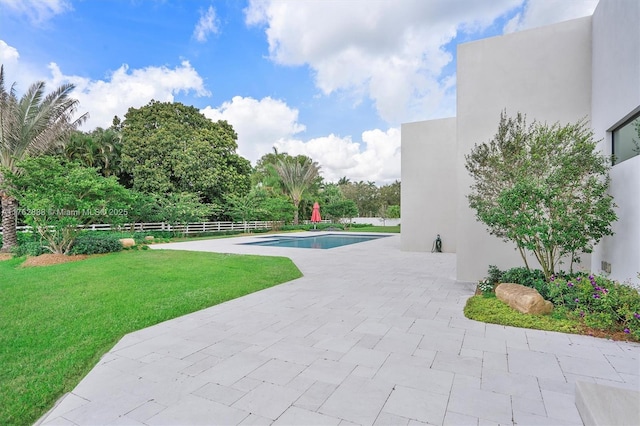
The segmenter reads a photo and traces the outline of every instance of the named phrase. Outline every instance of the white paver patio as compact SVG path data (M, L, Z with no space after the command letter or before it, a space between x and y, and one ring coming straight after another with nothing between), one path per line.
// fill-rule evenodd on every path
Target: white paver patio
M258 240L260 236L157 245L152 248L286 256L292 258L305 277L136 332L124 337L67 396L39 422L44 425L181 425L268 424L287 425L412 424L454 425L517 424L581 425L581 420L575 406L575 381L584 381L640 390L640 345L590 337L512 328L466 320L461 309L474 290L474 284L455 281L455 255L400 252L398 234L381 239L327 250L278 248L243 245L237 243Z

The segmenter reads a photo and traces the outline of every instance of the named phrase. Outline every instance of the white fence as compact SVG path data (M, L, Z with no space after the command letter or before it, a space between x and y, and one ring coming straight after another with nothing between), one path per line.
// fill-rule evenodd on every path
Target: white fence
M181 224L172 225L167 223L136 223L112 226L108 224L95 224L83 226L77 228L94 231L108 231L131 232L164 231L187 234L229 231L240 231L247 232L253 230L259 230L270 229L278 225L278 222L266 221L249 221L245 222L208 222ZM17 226L18 232L31 232L32 228L28 226Z

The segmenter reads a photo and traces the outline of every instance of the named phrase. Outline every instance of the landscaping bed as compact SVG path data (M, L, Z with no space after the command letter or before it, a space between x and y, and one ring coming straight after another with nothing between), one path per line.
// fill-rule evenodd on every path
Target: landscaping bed
M468 318L485 322L511 326L588 335L625 341L640 342L640 294L637 289L628 284L615 282L604 277L585 273L558 273L546 279L541 271L522 268L514 268L503 272L492 266L489 270L488 277L478 284L476 295L469 299L465 308L465 314ZM519 284L536 289L544 299L552 302L554 307L553 312L549 315L535 315L523 314L513 309L497 298L494 291L496 286L504 282Z

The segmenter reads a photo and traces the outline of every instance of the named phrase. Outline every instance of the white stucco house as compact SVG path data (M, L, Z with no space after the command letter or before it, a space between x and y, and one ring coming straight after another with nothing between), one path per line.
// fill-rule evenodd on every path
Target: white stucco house
M442 237L443 251L457 253L457 280L475 281L484 277L490 263L503 269L523 265L514 243L508 243L488 234L484 225L478 222L467 201L471 180L464 166L464 158L476 143L486 142L495 134L501 110L512 116L521 111L530 120L565 124L587 117L604 154L614 154L617 159L610 172L611 182L610 191L617 205L618 221L613 224L614 235L603 239L590 256L584 256L581 267L597 273L608 273L615 280L637 283L640 270L640 157L633 140L638 138L634 127L640 119L640 2L629 0L600 0L593 15L548 26L462 44L457 49L457 117L402 124L402 223L401 248L406 251L430 251L437 233Z

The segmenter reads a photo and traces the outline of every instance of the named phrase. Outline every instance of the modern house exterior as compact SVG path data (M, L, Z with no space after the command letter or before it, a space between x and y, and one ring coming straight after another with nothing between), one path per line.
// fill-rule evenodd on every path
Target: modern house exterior
M580 268L607 275L616 280L638 283L640 268L640 76L640 2L627 0L601 0L592 16L459 45L457 52L457 117L402 124L402 225L401 248L406 251L430 251L437 234L441 235L443 252L457 252L457 280L476 281L486 276L488 265L495 265L502 269L523 265L514 244L490 235L469 207L467 197L472 181L464 166L464 158L476 144L490 140L496 132L501 112L513 116L519 112L526 114L528 121L566 124L587 117L603 154L614 154L616 159L610 173L610 192L614 197L618 219L613 225L614 235L603 239L591 255L584 256Z

